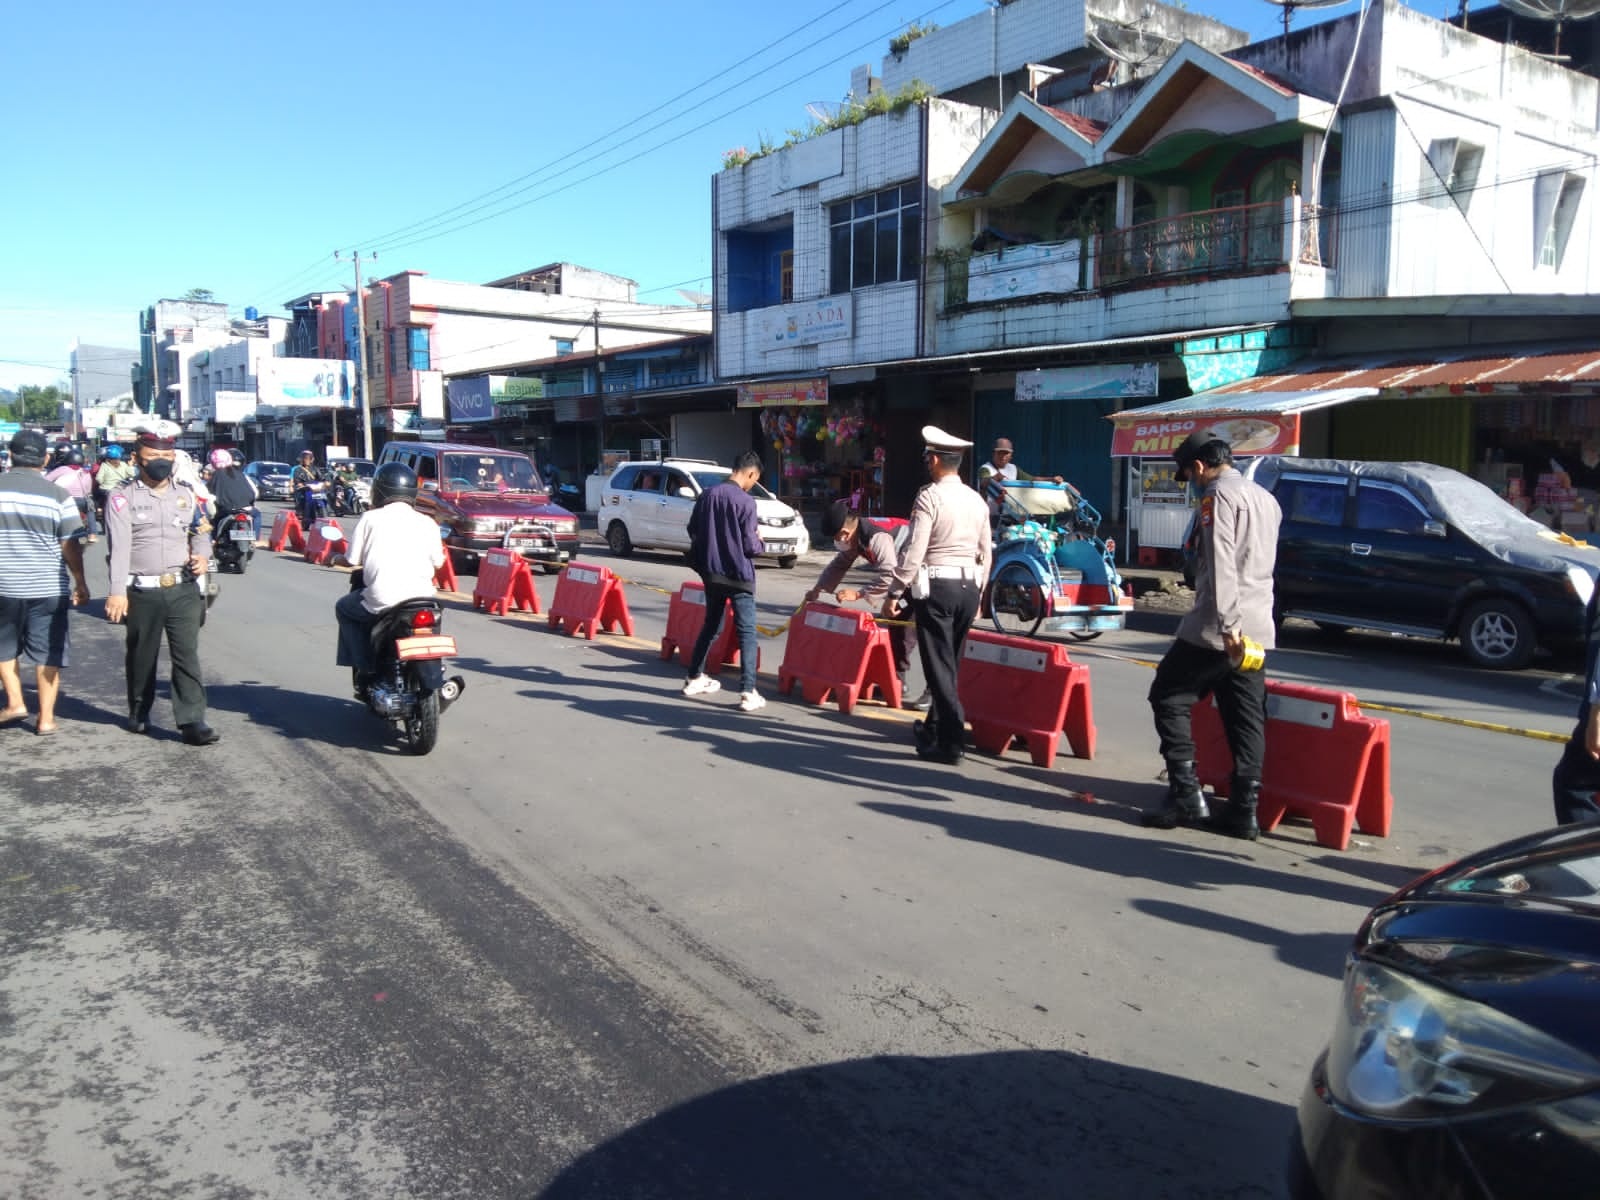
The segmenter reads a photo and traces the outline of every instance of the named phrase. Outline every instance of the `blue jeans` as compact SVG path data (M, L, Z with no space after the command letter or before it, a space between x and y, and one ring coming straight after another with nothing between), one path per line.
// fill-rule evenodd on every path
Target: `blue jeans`
M707 581L705 585L706 613L690 665L690 677L704 674L710 648L720 632L727 606L727 600L731 599L738 639L741 676L740 691L744 693L756 691L758 650L756 623L756 603L753 591L729 589Z

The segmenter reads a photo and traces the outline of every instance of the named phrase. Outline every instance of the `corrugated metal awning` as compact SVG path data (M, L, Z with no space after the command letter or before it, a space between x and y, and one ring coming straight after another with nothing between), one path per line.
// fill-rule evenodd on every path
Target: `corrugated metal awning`
M1230 390L1234 385L1183 398L1111 414L1107 419L1123 424L1135 421L1205 419L1233 416L1260 416L1297 415L1355 400L1371 398L1379 394L1375 387L1347 387L1317 390L1287 390L1263 391L1241 394ZM1284 377L1272 377L1280 382L1285 382Z
M1216 399L1259 393L1288 393L1360 388L1395 393L1488 394L1525 391L1600 390L1600 343L1542 343L1519 346L1469 347L1384 352L1300 363L1291 371L1244 380L1215 389L1204 395Z

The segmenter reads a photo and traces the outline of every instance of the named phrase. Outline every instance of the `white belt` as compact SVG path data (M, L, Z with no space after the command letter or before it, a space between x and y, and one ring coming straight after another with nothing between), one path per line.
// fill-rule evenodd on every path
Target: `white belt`
M142 589L174 587L187 582L191 582L191 578L184 575L182 569L159 575L129 575L128 580L128 586Z
M929 566L926 568L929 578L937 579L978 579L978 571L976 567L953 566Z

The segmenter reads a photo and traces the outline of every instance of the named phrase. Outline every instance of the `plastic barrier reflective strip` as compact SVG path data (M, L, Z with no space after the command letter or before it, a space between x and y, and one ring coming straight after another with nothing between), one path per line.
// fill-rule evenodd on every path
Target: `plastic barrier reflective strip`
M1033 764L1047 768L1053 764L1062 732L1076 757L1092 759L1096 740L1088 666L1072 662L1064 645L973 630L967 636L957 674L958 696L978 749L991 753L1004 753L1018 738L1027 745Z
M295 552L303 552L305 545L304 536L297 516L293 511L285 510L279 512L274 520L269 540L269 549L274 552L281 552L287 547Z
M1353 826L1372 836L1388 836L1394 804L1390 790L1390 722L1362 715L1353 694L1268 680L1266 748L1257 818L1263 830L1270 831L1287 815L1307 817L1312 821L1318 845L1347 850ZM1196 766L1200 781L1225 796L1231 784L1232 759L1214 699L1193 706L1193 732L1197 751Z
M887 630L875 624L871 613L815 602L805 606L798 619L791 623L778 681L779 694L788 694L796 682L800 682L803 698L810 704L826 704L831 694L844 714L850 712L858 700L877 695L891 708L901 708L900 682L894 668Z
M335 518L327 518L314 523L305 537L303 553L306 561L321 565L329 562L345 541L345 534Z
M539 601L527 563L518 555L506 549L493 549L485 553L480 562L479 572L472 595L474 609L484 609L491 615L504 615L515 610L538 614L540 610Z
M592 641L597 630L608 632L619 630L626 636L633 636L633 623L627 605L621 581L604 566L573 562L562 569L550 609L548 622L551 629L564 629L570 635L581 634Z
M669 608L666 634L662 637L660 658L667 661L676 653L681 665L688 668L706 616L706 604L704 584L689 580L672 597ZM736 626L730 600L725 602L722 624L708 651L706 670L715 673L725 666L738 664L739 652ZM758 649L757 666L759 670L760 654Z
M433 658L448 657L456 654L456 644L453 636L443 635L432 635L428 636L416 636L400 639L395 644L398 658L403 661Z

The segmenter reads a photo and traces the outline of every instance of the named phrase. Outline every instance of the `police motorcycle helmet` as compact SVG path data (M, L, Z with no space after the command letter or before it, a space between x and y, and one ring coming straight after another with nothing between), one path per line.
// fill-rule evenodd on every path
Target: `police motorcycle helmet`
M393 502L402 502L414 506L418 493L418 479L414 471L401 462L388 462L379 467L373 477L371 485L371 507L378 508Z

